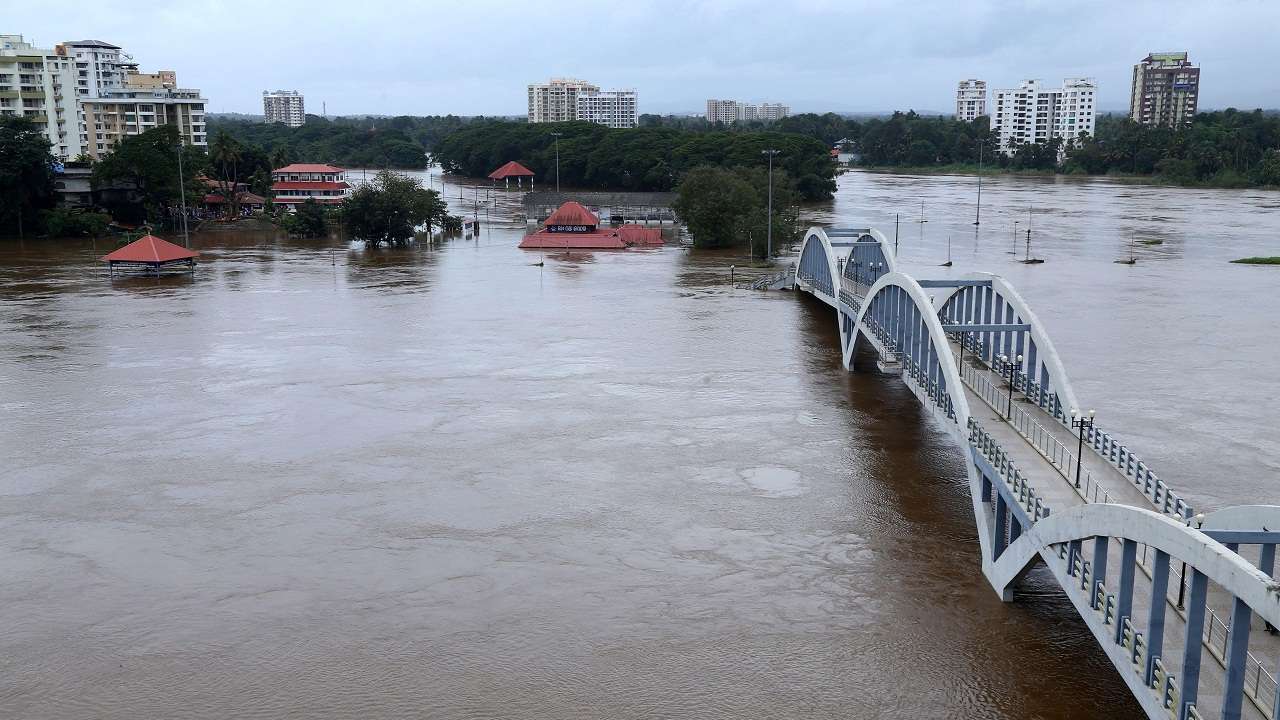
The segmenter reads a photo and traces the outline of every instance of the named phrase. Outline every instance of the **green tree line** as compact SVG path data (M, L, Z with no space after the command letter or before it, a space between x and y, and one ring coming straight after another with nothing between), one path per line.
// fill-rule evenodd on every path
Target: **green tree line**
M556 147L552 133L559 133L560 184L571 187L637 191L673 191L688 171L699 166L736 167L764 166L763 149L779 149L774 165L788 173L801 197L806 201L829 199L835 191L834 170L826 143L803 135L772 131L691 130L674 127L650 127L616 129L585 122L542 124L502 121L473 122L442 139L431 153L446 171L481 178L509 160L515 160L535 171L538 184L545 188L555 183Z
M210 117L208 128L211 139L221 131L255 153L248 159L249 175L259 168L269 170L294 162L328 163L343 167L421 169L428 165L427 153L445 136L475 120L451 115L446 116L371 118L341 118L329 119L308 114L305 124L294 129L279 123L270 124L242 119Z

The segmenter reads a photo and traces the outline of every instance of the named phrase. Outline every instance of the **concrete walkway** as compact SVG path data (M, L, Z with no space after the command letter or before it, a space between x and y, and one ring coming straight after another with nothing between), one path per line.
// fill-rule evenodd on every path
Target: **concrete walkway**
M1085 443L1080 459L1080 489L1076 488L1076 454L1079 441L1070 429L1015 391L1009 419L1008 383L967 352L960 368L971 416L997 442L1030 482L1040 499L1055 512L1091 502L1119 503L1160 511L1123 473ZM1223 649L1232 598L1210 582L1204 658L1201 671L1197 708L1202 718L1220 718L1225 678ZM1270 676L1258 672L1260 666L1273 676L1280 658L1280 638L1267 633L1256 614L1251 625L1249 648L1252 658L1247 664L1245 681L1247 690L1241 717L1263 720L1271 719L1271 704L1276 688ZM1181 570L1176 560L1171 569L1163 657L1180 658L1183 654L1186 626L1185 612L1177 607ZM1138 554L1140 572L1135 576L1132 617L1136 629L1145 634L1152 599L1151 566L1155 553L1140 545ZM1108 548L1108 591L1114 591L1121 565L1121 542L1111 542ZM1081 592L1078 578L1065 577L1065 562L1053 569L1069 592ZM959 345L952 342L951 349L959 359ZM1256 686L1259 700L1249 697ZM1181 668L1167 668L1177 675Z

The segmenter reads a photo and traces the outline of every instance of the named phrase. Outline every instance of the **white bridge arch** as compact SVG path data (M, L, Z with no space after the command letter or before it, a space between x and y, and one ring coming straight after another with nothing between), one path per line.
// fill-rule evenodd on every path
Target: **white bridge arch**
M873 351L879 371L897 374L957 442L965 458L983 573L1003 600L1010 600L1021 576L1042 564L1059 582L1150 718L1280 718L1280 700L1276 680L1280 644L1250 626L1280 626L1280 586L1273 579L1280 509L1269 504L1198 514L1126 446L1072 410L1081 407L1059 354L1040 319L1006 279L985 272L921 281L900 270L890 242L873 228L814 228L806 231L792 285L836 309L843 363L852 370L859 352Z

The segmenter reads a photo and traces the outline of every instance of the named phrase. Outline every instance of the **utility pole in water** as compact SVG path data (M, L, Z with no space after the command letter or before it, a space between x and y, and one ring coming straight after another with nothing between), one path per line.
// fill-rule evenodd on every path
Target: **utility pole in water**
M895 213L895 227L894 248L895 260L898 256L899 234L899 226L900 214Z
M187 209L185 198L184 178L182 157L183 153L183 142L180 137L177 149L180 196L181 202L182 222L184 241L184 247L190 248L190 244L188 228ZM236 193L233 181L233 185L232 194ZM228 204L232 202L232 199L227 199Z
M980 225L981 196L983 172L983 154L984 144L980 139L979 144L979 170L978 177L977 200L977 206L974 225Z

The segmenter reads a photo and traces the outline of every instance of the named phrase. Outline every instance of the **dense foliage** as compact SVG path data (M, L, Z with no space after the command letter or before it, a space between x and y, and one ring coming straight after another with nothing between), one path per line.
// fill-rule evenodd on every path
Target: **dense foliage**
M51 207L54 201L54 181L49 142L41 130L28 118L11 116L0 116L0 233L13 233L22 234L35 227L41 209Z
M54 237L96 237L105 234L111 221L111 216L105 213L83 210L63 208L56 208L41 212L44 229L47 235Z
M207 155L203 150L181 144L177 128L172 125L163 125L134 136L129 136L117 143L107 155L93 166L92 181L95 188L122 185L130 191L119 196L101 201L116 218L133 221L147 220L154 222L170 218L184 191L189 204L204 196L204 188L195 178L207 165ZM178 152L182 153L182 179L185 183L180 183Z
M473 120L454 116L326 119L308 114L305 125L293 129L285 125L212 117L207 124L212 138L222 131L243 145L259 152L245 166L238 181L247 183L256 171L263 169L269 174L270 170L294 162L328 163L343 167L422 169L428 165L427 152L445 136Z
M563 133L559 143L560 184L571 187L635 191L673 191L687 171L702 165L729 167L764 165L763 149L774 148L781 151L774 162L794 179L796 189L804 200L829 199L835 190L834 171L827 146L814 138L778 132L701 131L671 127L616 129L585 122L538 124L493 121L468 125L441 140L432 155L445 170L480 178L510 160L517 160L534 171L543 188L555 184L556 150L551 132Z
M1202 183L1224 186L1266 185L1280 187L1280 116L1259 111L1245 112L1230 109L1198 114L1189 127L1178 129L1144 126L1120 117L1098 118L1095 137L1085 139L1079 146L1068 150L1064 170L1094 174L1109 172L1158 176L1168 181L1187 184Z
M422 188L416 179L384 170L371 181L356 188L344 203L342 213L343 223L353 238L362 240L371 245L401 243L414 239L416 228L426 225L425 232L430 236L432 228L444 226L447 216L447 205L436 190Z
M306 238L320 237L326 235L327 229L325 208L313 199L307 199L292 213L285 213L280 220L281 225L290 236Z
M712 248L746 246L755 258L767 255L769 222L768 211L769 178L767 170L755 167L724 168L716 166L700 166L688 171L677 189L678 197L673 207L688 228L696 247ZM776 254L799 237L799 195L785 171L774 170L773 177L772 251Z

